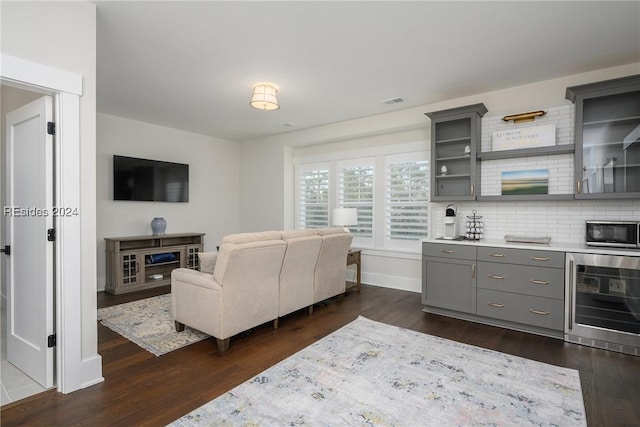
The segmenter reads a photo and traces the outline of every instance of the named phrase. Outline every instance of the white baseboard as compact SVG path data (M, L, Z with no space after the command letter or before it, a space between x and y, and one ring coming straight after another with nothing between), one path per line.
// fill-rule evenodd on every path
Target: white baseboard
M98 354L93 356L82 361L82 368L83 378L81 379L81 383L80 388L84 388L100 383L104 381L104 377L102 375L102 357Z
M420 293L422 292L422 286L421 279L406 277L386 275L374 273L370 273L362 272L362 283L376 286L389 288L413 292Z

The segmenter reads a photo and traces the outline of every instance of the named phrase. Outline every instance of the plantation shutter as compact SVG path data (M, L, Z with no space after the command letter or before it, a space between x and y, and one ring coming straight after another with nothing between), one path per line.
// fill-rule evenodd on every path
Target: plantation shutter
M338 173L338 196L339 206L347 208L357 208L358 225L348 227L355 237L371 238L373 235L373 220L374 168L372 164L367 165L345 166L339 168Z
M387 239L410 240L418 240L427 237L428 223L428 205L429 199L428 162L425 160L394 163L388 161L386 175L386 202L385 206L386 226L386 235Z
M328 227L329 223L329 172L328 168L314 168L307 170L301 168L298 173L299 203L299 209L298 224L300 228L317 228Z

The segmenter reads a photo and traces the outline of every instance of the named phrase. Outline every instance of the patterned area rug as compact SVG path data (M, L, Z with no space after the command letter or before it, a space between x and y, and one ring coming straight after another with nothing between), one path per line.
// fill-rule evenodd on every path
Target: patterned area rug
M166 294L158 296L109 307L98 309L98 320L105 326L113 330L148 351L158 356L202 340L209 336L197 330L186 327L184 331L179 333L175 331L175 327L171 314L171 294Z
M262 425L401 426L586 426L586 421L579 375L576 371L476 347L412 331L360 317L351 323L174 422L172 426L218 425Z

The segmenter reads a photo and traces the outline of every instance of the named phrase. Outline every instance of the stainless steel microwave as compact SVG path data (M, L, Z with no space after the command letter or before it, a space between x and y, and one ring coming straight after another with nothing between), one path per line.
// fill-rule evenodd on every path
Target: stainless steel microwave
M630 221L586 221L586 244L589 246L602 246L626 248L640 248L640 222Z

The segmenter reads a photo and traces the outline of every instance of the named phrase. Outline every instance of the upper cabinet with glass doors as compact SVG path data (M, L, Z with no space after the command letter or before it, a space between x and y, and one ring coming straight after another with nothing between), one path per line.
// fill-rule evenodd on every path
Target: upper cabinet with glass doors
M640 198L640 75L621 78L566 88L566 98L576 104L575 131L575 159L576 199L617 198Z
M436 201L449 201L476 200L476 189L479 185L479 179L476 166L476 155L481 136L481 118L488 111L483 103L434 112L425 113L431 120L431 200Z

